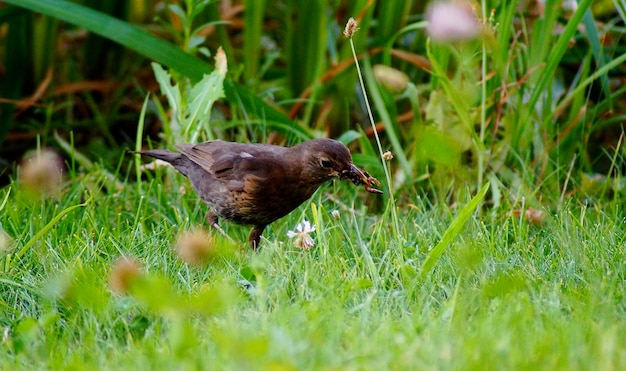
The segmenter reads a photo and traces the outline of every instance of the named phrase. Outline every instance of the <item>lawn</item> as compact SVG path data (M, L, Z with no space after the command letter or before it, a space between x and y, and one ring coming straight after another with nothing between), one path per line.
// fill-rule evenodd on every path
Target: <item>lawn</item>
M185 265L174 248L182 232L204 228L204 207L188 186L182 194L163 178L180 176L170 172L144 182L141 194L130 182L114 193L93 192L94 176L76 177L59 199L33 202L15 183L2 190L1 220L4 233L18 243L4 246L1 281L2 367L80 368L353 369L622 369L626 364L626 257L623 207L612 202L587 206L572 203L548 213L539 224L506 212L475 213L429 273L422 277L420 269L430 249L438 242L457 213L449 210L431 210L416 198L399 208L400 231L396 236L384 216L369 213L365 204L370 195L339 183L322 188L312 200L269 228L258 254L246 247L247 228L225 224L226 232L240 243L232 245L220 235L213 237L211 258L203 265ZM304 219L313 220L315 246L308 250L297 249L286 233ZM111 274L124 274L122 291L111 280ZM120 257L131 258L131 268L120 273ZM331 194L342 202L331 202Z

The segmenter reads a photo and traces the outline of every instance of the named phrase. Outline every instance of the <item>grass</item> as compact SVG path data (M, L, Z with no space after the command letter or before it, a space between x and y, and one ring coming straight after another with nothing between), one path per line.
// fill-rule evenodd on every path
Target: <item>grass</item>
M144 184L144 195L129 183L116 194L89 193L87 177L73 180L64 196L56 201L31 202L15 183L1 191L0 200L8 199L0 214L2 229L16 241L12 250L2 253L0 320L3 330L0 358L1 368L123 368L336 369L478 369L501 368L566 369L622 369L626 364L625 314L626 270L624 214L620 205L612 202L587 208L574 203L549 216L538 226L500 211L491 216L473 217L428 275L422 278L418 269L451 222L454 212L437 212L414 200L416 208L401 208L401 235L393 236L386 221L369 213L364 204L369 197L341 183L325 187L308 203L268 228L259 255L244 247L248 228L225 224L226 231L242 245L201 268L181 264L171 248L179 232L203 223L204 207L190 191L182 194L157 178ZM136 257L145 273L143 283L128 295L113 294L109 288L109 271L120 256ZM297 250L285 234L304 218L314 221L316 246L308 251ZM92 201L57 220L45 234L38 235L58 214L93 197ZM329 215L338 205L328 199L331 192L356 212L339 208L339 219ZM19 258L13 255L28 243L30 248ZM370 254L373 267L368 266L366 252ZM218 245L228 246L219 236Z

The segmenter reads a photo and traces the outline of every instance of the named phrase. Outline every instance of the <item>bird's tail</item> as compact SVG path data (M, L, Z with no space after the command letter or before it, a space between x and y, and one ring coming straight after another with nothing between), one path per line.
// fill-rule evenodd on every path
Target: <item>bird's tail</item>
M171 152L166 150L160 149L156 149L154 150L148 150L133 152L131 153L137 153L164 161L170 164L182 174L187 177L189 170L189 165L190 161L180 153Z
M181 155L180 153L176 153L165 150L159 149L153 150L146 150L134 152L132 153L137 153L165 161L173 165L176 161L180 159Z

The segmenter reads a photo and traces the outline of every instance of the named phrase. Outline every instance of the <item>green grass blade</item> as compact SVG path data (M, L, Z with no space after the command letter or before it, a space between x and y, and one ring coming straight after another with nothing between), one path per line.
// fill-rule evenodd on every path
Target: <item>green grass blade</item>
M580 94L582 94L584 89L585 89L597 79L607 75L611 69L616 68L626 62L626 54L622 54L622 55L616 58L605 64L600 68L598 69L587 78L578 84L578 86L560 102L555 109L554 112L560 112L576 97ZM547 121L553 117L549 116Z
M556 44L552 47L545 66L542 70L542 73L539 78L537 85L535 86L528 104L529 107L535 107L541 96L545 93L548 83L554 78L555 72L567 49L570 41L576 31L592 1L593 0L582 0L578 6L576 11L568 22L563 32L560 36Z
M137 152L142 149L142 141L145 122L145 115L149 102L150 94L147 94L144 100L140 114L137 131L135 143L135 151ZM141 176L141 158L139 153L134 153L134 162L136 175L139 180ZM142 182L137 180L137 190L138 194L143 194L142 189Z
M460 212L458 216L454 219L449 227L444 234L441 240L429 253L421 268L421 275L423 279L433 267L442 255L445 250L456 236L461 232L467 221L479 205L485 196L489 187L489 183L486 183L477 194Z
M404 26L410 13L412 1L391 1L389 2L385 2L385 6L379 6L377 17L378 19L378 23L375 35L381 40L389 40L396 32L396 31Z
M71 206L63 210L58 214L47 224L32 237L15 255L17 258L21 258L30 248L30 247L44 235L60 220L66 215L76 209L87 206L93 200L93 196L92 196L83 203Z
M606 62L603 45L602 44L591 9L588 9L583 17L583 21L588 38L596 63L596 68L600 69L605 66ZM603 92L609 100L612 100L609 84L608 75L605 74L600 77L600 81Z
M7 193L2 203L1 205L0 203L0 212L4 209L8 201L9 197L11 193L11 189L13 189L9 187L6 189L8 189Z
M291 0L290 4L291 20L288 24L287 54L288 60L286 60L288 85L294 95L298 95L314 83L320 76L324 69L328 29L328 21L323 2L304 0Z
M263 22L265 6L265 0L245 0L244 25L244 55L249 57L245 59L244 73L245 81L247 82L256 80L259 69L259 63L261 52L261 36L263 32Z

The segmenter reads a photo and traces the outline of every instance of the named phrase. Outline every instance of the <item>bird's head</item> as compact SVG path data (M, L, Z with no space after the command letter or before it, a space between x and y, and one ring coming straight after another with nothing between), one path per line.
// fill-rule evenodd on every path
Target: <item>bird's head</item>
M305 167L303 170L303 175L315 182L321 183L335 177L352 181L356 185L365 184L366 190L372 193L383 193L379 190L372 187L380 185L379 181L360 169L354 165L348 148L340 142L332 139L315 139L300 144L292 149L300 152L305 158Z

